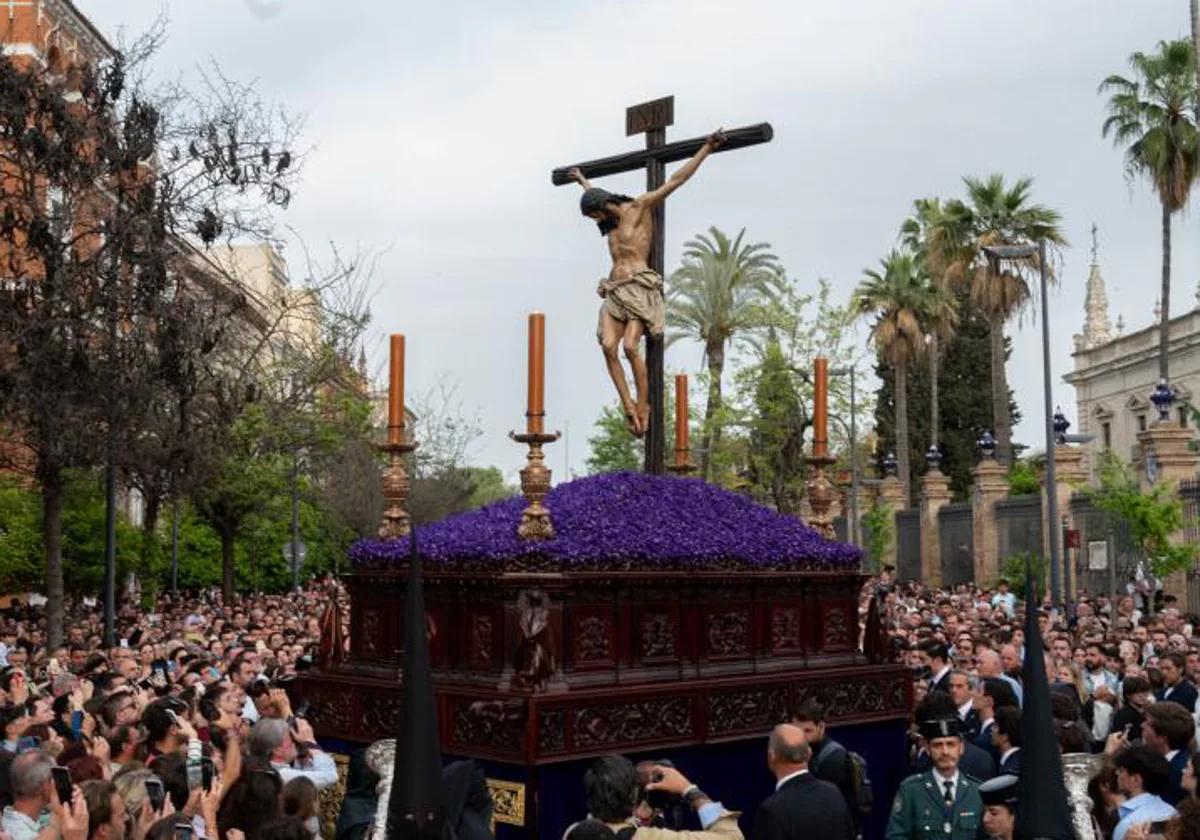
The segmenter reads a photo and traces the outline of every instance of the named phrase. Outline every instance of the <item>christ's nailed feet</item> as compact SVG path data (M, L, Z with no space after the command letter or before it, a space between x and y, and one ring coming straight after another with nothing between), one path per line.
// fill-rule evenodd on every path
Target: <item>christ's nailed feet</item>
M638 404L637 411L638 424L641 432L636 435L640 438L644 437L648 429L650 417L650 408L648 402Z

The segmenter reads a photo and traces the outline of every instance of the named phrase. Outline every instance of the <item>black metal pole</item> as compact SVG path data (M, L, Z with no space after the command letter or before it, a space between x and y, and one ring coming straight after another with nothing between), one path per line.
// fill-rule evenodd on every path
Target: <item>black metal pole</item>
M855 368L850 366L850 403L851 419L850 417L852 482L851 515L850 540L853 545L861 547L861 541L859 527L859 492L860 478L856 440L856 395Z
M178 504L173 505L172 526L172 558L171 581L171 589L172 595L177 595L178 591L179 547L179 519Z
M1039 244L1039 252L1042 310L1043 385L1044 395L1046 455L1046 483L1048 522L1047 531L1050 543L1051 584L1052 610L1057 612L1061 599L1061 575L1059 543L1060 539L1055 468L1055 443L1051 386L1050 346L1048 308L1048 271L1046 261L1046 245L1043 239Z
M116 486L115 441L116 434L112 424L112 414L110 410L110 426L107 433L106 448L105 483L106 502L105 521L105 564L104 587L104 643L107 648L115 647L115 586L116 498L117 490Z

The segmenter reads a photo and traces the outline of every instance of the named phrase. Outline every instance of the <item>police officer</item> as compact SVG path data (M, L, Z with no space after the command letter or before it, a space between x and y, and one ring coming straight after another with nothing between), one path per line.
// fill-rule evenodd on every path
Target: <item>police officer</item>
M907 778L902 783L894 801L886 833L887 840L931 840L936 837L945 840L976 840L980 830L982 810L978 781L959 770L959 763L964 750L961 721L956 717L929 719L921 725L920 731L932 762L930 769Z
M983 826L987 836L996 840L1014 840L1018 786L1019 778L1014 775L1001 775L980 785L979 792L983 805Z

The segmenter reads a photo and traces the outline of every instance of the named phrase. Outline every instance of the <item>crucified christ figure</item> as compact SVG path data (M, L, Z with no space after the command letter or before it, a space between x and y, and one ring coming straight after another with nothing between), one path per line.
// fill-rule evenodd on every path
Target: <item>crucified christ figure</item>
M724 133L719 129L710 136L698 152L669 177L662 186L635 198L609 192L591 185L576 167L569 175L585 189L580 204L582 214L597 221L601 234L607 237L613 265L610 275L599 282L598 293L602 299L597 335L603 350L607 367L619 395L631 433L640 438L646 434L650 415L646 364L640 352L640 342L645 333L660 337L665 330L665 309L662 277L648 265L653 231L651 211L692 176L707 156L718 148L724 140ZM631 365L638 399L632 398L618 354L621 346Z

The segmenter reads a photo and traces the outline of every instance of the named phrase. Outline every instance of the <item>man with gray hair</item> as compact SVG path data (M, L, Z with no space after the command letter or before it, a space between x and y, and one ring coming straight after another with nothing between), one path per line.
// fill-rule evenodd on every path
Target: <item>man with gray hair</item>
M2 821L3 829L12 840L88 840L88 813L83 797L78 788L73 788L72 801L60 804L52 779L53 758L41 750L30 750L16 757L10 766L10 782L14 802L4 809Z
M338 780L336 766L332 758L318 748L309 722L295 717L292 729L286 720L275 718L264 718L255 723L249 735L248 748L250 755L268 762L278 773L285 784L295 778L306 777L320 790L333 786Z
M767 765L776 780L776 792L760 805L755 817L753 840L791 840L798 837L820 838L824 840L854 840L857 832L853 818L838 787L813 776L808 767L812 754L803 729L791 724L782 724L775 727L768 740Z

